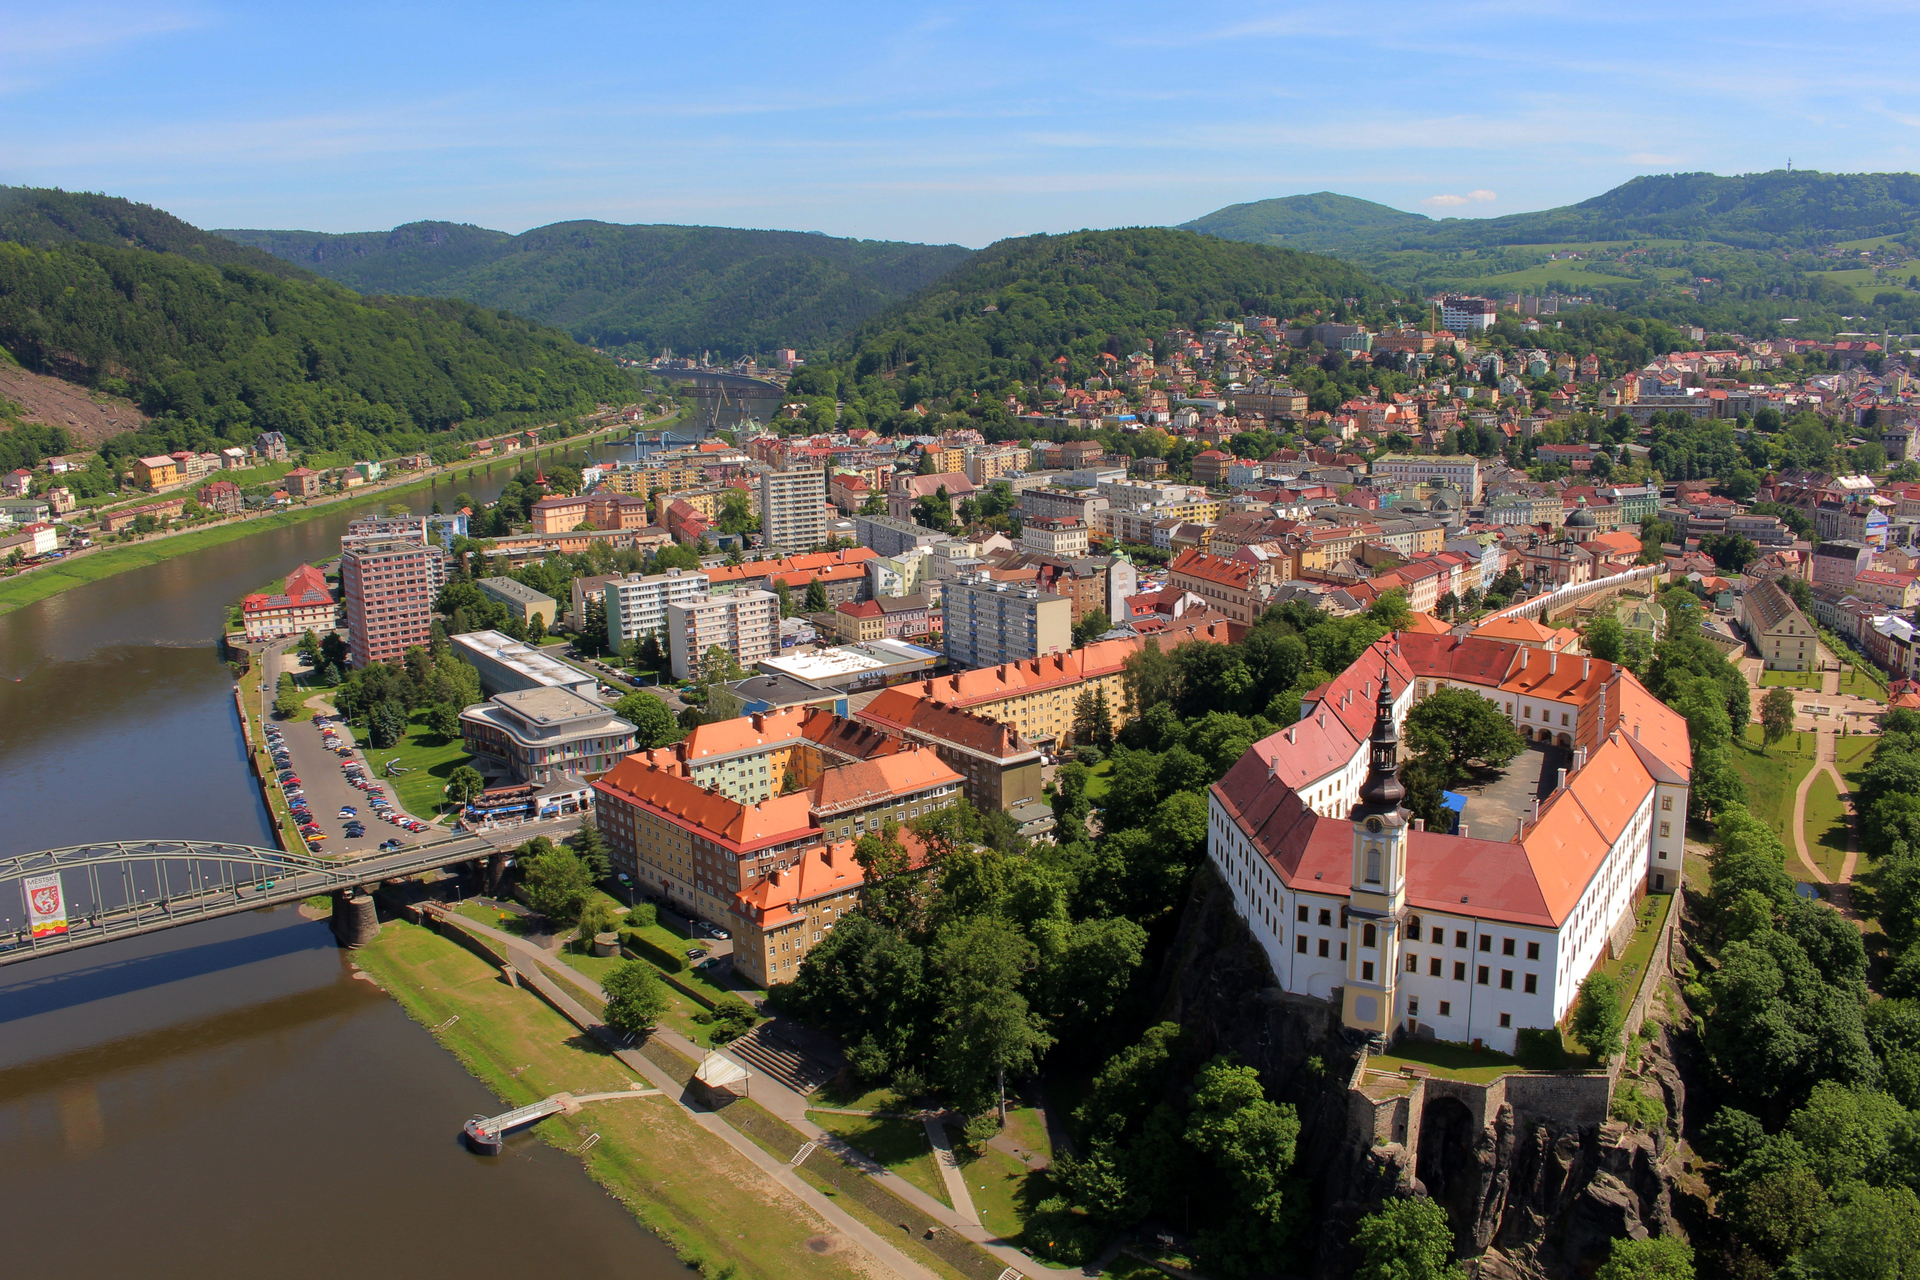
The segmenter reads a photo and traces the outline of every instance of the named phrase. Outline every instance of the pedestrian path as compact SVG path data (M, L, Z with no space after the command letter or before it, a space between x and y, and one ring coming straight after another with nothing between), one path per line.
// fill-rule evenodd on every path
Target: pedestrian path
M922 1121L933 1148L935 1160L955 1211L963 1221L978 1226L980 1222L978 1212L973 1205L965 1177L960 1170L949 1140L945 1124L939 1117L930 1115Z
M947 1184L956 1205L966 1204L966 1213L949 1207L813 1122L806 1113L811 1109L804 1095L762 1074L752 1084L752 1100L790 1126L805 1140L817 1143L886 1188L895 1197L925 1216L976 1244L1008 1268L1036 1280L1053 1280L1053 1272L984 1228L962 1182L956 1197L951 1180ZM545 977L549 969L573 986L604 1002L605 993L595 980L518 937L440 908L437 914L507 950L516 971L527 977L541 994L563 1009L578 1010L579 1018L567 1014L585 1028L596 1021ZM733 1146L744 1146L765 1159L754 1162L795 1176L715 1114L688 1106L705 1128L717 1125ZM656 1027L649 1037L671 1048L692 1066L705 1058L707 1050L668 1028ZM635 1057L647 1064L647 1075L677 1098L683 1089L670 1075L630 1050L619 1050L618 1057L629 1064ZM907 1260L919 1275L925 1270ZM817 1197L806 1183L799 1184ZM941 1164L944 1179L948 1167Z
M1853 799L1847 782L1837 767L1837 733L1823 729L1816 729L1815 764L1801 780L1795 794L1792 828L1796 854L1811 879L1820 884L1832 886L1828 896L1836 908L1858 924L1862 923L1854 912L1851 889L1858 858L1857 817L1853 810ZM1814 779L1823 772L1831 779L1848 814L1848 849L1837 881L1829 877L1812 858L1807 844L1805 827L1807 802Z

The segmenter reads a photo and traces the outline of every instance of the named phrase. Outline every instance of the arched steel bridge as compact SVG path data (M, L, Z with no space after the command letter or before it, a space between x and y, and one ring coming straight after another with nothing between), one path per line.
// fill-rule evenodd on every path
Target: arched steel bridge
M486 841L471 836L452 836L386 853L336 859L230 843L183 840L105 842L0 858L0 966L257 908L349 889L504 852ZM57 876L67 929L34 937L26 899L27 881L44 886L47 876Z

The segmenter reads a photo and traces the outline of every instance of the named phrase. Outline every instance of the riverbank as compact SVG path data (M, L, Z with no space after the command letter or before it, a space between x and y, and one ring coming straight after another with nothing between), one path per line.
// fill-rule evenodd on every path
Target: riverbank
M590 1175L704 1277L868 1280L858 1254L802 1205L778 1192L739 1153L694 1122L672 1097L657 1097L558 1115L536 1124L531 1132L554 1147L578 1154ZM498 970L456 943L403 921L389 921L374 942L354 953L354 960L509 1108L559 1092L616 1091L628 1088L635 1076L531 992L505 984ZM449 1135L467 1117L448 1115ZM449 1158L478 1159L450 1150Z
M84 584L259 533L282 528L329 514L341 506L411 494L443 481L457 482L463 472L490 471L504 463L517 468L523 463L592 444L600 437L631 430L631 424L618 424L520 453L489 460L474 459L458 464L434 469L406 482L387 486L367 486L295 508L249 517L135 543L98 547L0 582L0 615ZM649 430L663 429L679 420L677 415L647 425Z

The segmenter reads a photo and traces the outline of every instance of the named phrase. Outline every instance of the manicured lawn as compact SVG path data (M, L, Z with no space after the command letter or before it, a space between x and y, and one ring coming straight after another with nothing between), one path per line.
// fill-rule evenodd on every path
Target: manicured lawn
M1836 756L1843 775L1848 775L1853 767L1866 761L1879 742L1878 735L1853 735L1836 740Z
M761 1174L722 1140L697 1126L666 1096L590 1104L577 1117L553 1116L531 1130L557 1147L576 1150L590 1132L602 1135L584 1162L590 1174L642 1221L680 1250L684 1261L704 1274L736 1274L742 1278L799 1277L850 1280L857 1274L847 1255L818 1254L807 1246L820 1230L812 1215L773 1191ZM625 1091L633 1077L615 1058L595 1048L533 993L508 987L486 963L457 944L405 922L388 922L376 940L353 956L419 1023L432 1028L460 1019L436 1037L506 1104L523 1105L553 1092Z
M1090 804L1099 804L1111 788L1111 778L1113 770L1113 761L1109 757L1092 769L1087 784L1086 795Z
M1435 1076L1475 1083L1486 1083L1503 1075L1524 1070L1512 1057L1488 1049L1474 1050L1471 1046L1449 1042L1403 1039L1393 1053L1368 1057L1369 1070L1394 1072L1407 1064L1428 1068Z
M1648 893L1639 906L1635 931L1625 952L1619 958L1603 962L1600 970L1621 983L1621 1008L1623 1013L1630 1008L1645 977L1654 947L1675 897L1673 893Z
M887 1119L850 1116L824 1112L809 1112L809 1117L822 1128L845 1139L850 1145L950 1208L950 1202L923 1123L917 1120Z
M837 1078L817 1091L813 1096L820 1105L862 1111L896 1111L909 1109L910 1101L900 1097L890 1085L865 1087L863 1082L855 1080L844 1084Z
M1810 854L1830 880L1838 880L1845 859L1850 824L1846 808L1829 773L1823 769L1814 779L1809 789L1806 808L1806 842Z
M1031 1170L1020 1161L993 1148L986 1148L978 1158L969 1160L963 1155L960 1170L983 1225L1003 1239L1015 1240L1024 1232L1026 1220L1042 1201L1054 1194L1050 1177L1043 1171Z
M1843 669L1838 687L1841 693L1869 699L1884 701L1888 695L1886 685L1863 668L1857 666Z
M410 718L407 735L397 747L377 751L368 746L370 730L357 724L353 728L356 742L361 746L373 777L388 788L402 807L421 818L431 820L445 801L445 787L454 770L471 759L460 738L442 738L429 729L424 708ZM396 759L403 772L388 776L385 766Z
M1821 689L1821 675L1815 672L1770 671L1762 671L1760 683L1762 687L1781 686L1817 690Z
M1788 848L1792 847L1791 823L1794 797L1801 780L1812 766L1816 734L1809 732L1795 732L1762 751L1763 733L1760 725L1756 722L1749 725L1744 740L1734 745L1730 752L1731 763L1744 784L1748 810L1773 828ZM1789 869L1799 861L1790 854L1787 861Z
M1034 1153L1051 1162L1052 1150L1043 1114L1031 1107L1010 1104L1004 1134L1023 1151Z

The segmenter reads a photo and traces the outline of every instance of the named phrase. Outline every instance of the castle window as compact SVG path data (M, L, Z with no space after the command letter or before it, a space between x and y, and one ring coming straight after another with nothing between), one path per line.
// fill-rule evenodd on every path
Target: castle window
M1419 1002L1417 998L1411 998L1408 1003L1408 1012L1410 1017L1419 1017Z
M1408 954L1406 968L1409 973L1418 973L1418 955Z
M1536 961L1540 958L1540 944L1536 941L1530 941L1527 945L1526 959Z
M1442 960L1437 957L1432 957L1429 963L1429 975L1438 978L1442 976Z
M1482 965L1477 967L1477 985L1490 985L1490 970L1488 966Z
M1371 884L1379 884L1381 880L1381 861L1380 850L1376 847L1371 847L1367 850L1365 882Z
M1309 908L1304 905L1299 905L1297 911L1297 918L1300 923L1307 923L1309 920Z
M1484 953L1491 953L1493 940L1491 935L1481 935L1479 939L1479 950Z
M1325 959L1329 954L1329 941L1323 938L1319 940L1318 949L1318 956Z
M1660 829L1659 833L1661 837L1669 837L1671 823L1663 820L1660 824Z
M1436 945L1444 945L1445 930L1437 926L1432 929L1431 938L1432 942Z
M1662 811L1671 811L1673 797L1669 795L1662 797Z
M1511 1027L1511 1013L1501 1013L1499 1016L1499 1026L1503 1028Z
M1421 935L1421 921L1419 916L1410 916L1408 922L1408 939L1417 941Z
M1374 976L1374 964L1371 962L1363 962L1361 967L1362 971L1361 977L1363 981L1372 981Z
M1524 991L1530 994L1537 993L1537 975L1530 973L1524 976Z
M1330 927L1332 922L1331 910L1323 908L1319 912L1319 917L1318 921L1321 927Z
M1344 963L1348 958L1348 944L1344 941L1340 943L1340 953L1339 958Z
M1450 1001L1441 1001L1439 1008L1441 1017L1446 1017L1450 1016L1451 1010L1451 1005Z
M1296 935L1297 944L1296 949L1299 954L1306 954L1308 951L1308 941L1305 935Z
M1465 948L1468 944L1468 934L1464 931L1456 931L1454 945L1459 948Z
M1362 931L1362 946L1373 950L1377 945L1377 936L1376 927L1372 924L1365 924Z

